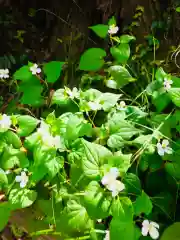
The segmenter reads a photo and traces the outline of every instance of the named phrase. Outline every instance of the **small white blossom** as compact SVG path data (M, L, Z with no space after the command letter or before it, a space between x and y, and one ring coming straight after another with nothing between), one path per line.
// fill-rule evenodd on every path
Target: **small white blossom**
M119 193L120 192L124 190L125 189L125 185L121 182L122 181L116 180L119 175L119 172L117 168L111 168L109 172L105 174L101 181L101 183L105 186L106 186L107 189L112 192L112 196L114 197L118 195Z
M170 79L165 78L163 84L166 91L169 91L167 90L171 89L171 85L173 84L173 81Z
M15 181L20 183L20 187L23 188L27 185L29 178L26 174L27 173L23 171L22 170L21 175L16 176Z
M4 78L5 79L9 78L9 70L7 69L0 69L0 78L3 79Z
M102 222L102 219L97 219L97 222L100 223Z
M108 230L106 230L106 234L104 240L110 240L110 231Z
M79 94L80 95L78 90L75 86L72 90L72 92L69 88L65 88L66 93L69 95L69 98L74 99L75 98L79 98Z
M11 118L5 114L1 115L0 116L0 132L6 132L10 127L12 123Z
M160 156L164 156L165 153L170 154L172 153L172 148L169 147L169 141L166 139L164 139L161 144L159 141L157 144L157 151Z
M125 110L126 108L126 103L123 101L121 101L118 106L117 109L120 110Z
M11 173L11 170L6 170L5 173L7 175Z
M119 27L114 24L112 25L110 25L109 28L108 33L111 35L116 34L118 32L119 28Z
M33 75L39 74L41 72L41 68L39 68L37 64L34 64L34 65L30 67L30 71L31 71Z
M147 236L149 232L150 237L153 239L158 239L159 237L159 231L158 233L159 226L158 224L152 221L146 220L144 220L142 224L142 228L141 232L143 236Z

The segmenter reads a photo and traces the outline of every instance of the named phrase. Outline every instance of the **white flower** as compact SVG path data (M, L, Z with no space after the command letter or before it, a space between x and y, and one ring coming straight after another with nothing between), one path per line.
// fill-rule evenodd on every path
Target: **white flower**
M171 86L173 83L173 81L169 79L165 78L163 84L166 91L168 91L171 87Z
M172 148L169 147L169 141L166 139L164 139L161 144L159 141L157 144L157 151L160 156L164 156L165 153L170 154L172 153Z
M159 229L159 225L156 223L151 221L145 220L144 220L142 224L142 229L141 231L143 236L147 236L149 232L149 236L150 235L152 239L158 239L159 235L159 233L157 229Z
M79 98L79 94L80 95L78 90L75 86L72 90L72 92L69 88L65 88L66 93L69 95L69 98L74 99L75 98Z
M113 25L110 25L109 28L108 33L111 35L116 34L118 32L119 28L117 25L116 27L114 23Z
M90 109L94 111L101 110L102 106L98 101L96 102L91 101L87 103L89 104L87 105L91 108Z
M23 188L27 185L29 178L26 174L27 173L23 171L22 170L21 175L16 176L15 181L20 183L20 187Z
M6 170L5 173L7 175L11 173L11 170Z
M120 110L125 110L126 108L126 103L123 101L121 101L118 106L117 109Z
M118 195L119 193L120 192L125 189L125 185L121 182L122 181L116 180L119 175L119 173L118 169L114 167L115 168L111 168L109 172L105 174L101 181L101 183L105 186L106 186L107 189L112 192L112 196L114 197Z
M50 125L49 125L42 121L40 127L37 131L37 132L39 135L44 145L48 146L49 147L55 147L56 149L60 147L61 141L60 136L55 136L55 137L51 135L50 130Z
M35 64L34 65L30 67L30 71L31 71L33 75L39 74L41 71L41 69L37 66L39 65Z
M11 118L5 114L1 115L0 116L0 132L4 132L7 131L10 127L12 123Z
M9 78L9 70L7 69L0 69L0 78L3 79L4 78L5 79Z
M97 219L97 222L100 223L102 222L102 219Z
M110 234L109 230L106 230L106 234L104 240L110 240Z

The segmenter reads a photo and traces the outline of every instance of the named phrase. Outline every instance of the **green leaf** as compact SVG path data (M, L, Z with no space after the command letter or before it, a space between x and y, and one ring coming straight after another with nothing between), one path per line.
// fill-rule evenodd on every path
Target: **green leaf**
M0 168L0 191L2 191L6 186L7 188L8 183L8 179L6 174L3 169Z
M78 201L74 200L69 200L67 203L67 205L63 211L62 215L60 217L60 226L63 232L67 232L69 233L73 232L75 233L80 232L84 232L84 231L92 228L93 226L93 222L89 217L86 210Z
M38 144L40 139L39 138L39 134L36 132L32 134L27 137L26 138L24 142L24 147L32 151L37 145Z
M118 168L121 176L127 172L131 165L131 160L132 154L123 154L120 152L116 152L113 157L108 157L108 165L110 165L110 166Z
M134 204L133 203L134 209L134 214L137 216L143 213L146 213L144 214L149 215L152 211L153 206L151 201L148 195L143 191L142 190L142 194L139 196L137 198Z
M101 104L104 111L108 111L113 107L115 106L121 96L121 94L105 93L103 93L99 98L100 104Z
M113 16L109 19L108 24L109 26L114 25L116 25L116 20L114 16Z
M114 199L113 200L111 208L111 212L113 217L118 218L120 222L124 223L127 222L127 223L133 221L133 206L131 200L127 197L125 197L123 198L118 197Z
M27 156L26 158L26 154L22 151L21 150L12 148L11 144L10 146L6 146L4 149L3 155L1 156L0 163L2 167L2 168L6 170L11 169L18 166L18 167L25 168L29 166L29 162Z
M180 7L177 7L176 10L178 12L180 12Z
M126 64L126 63L128 60L130 56L130 49L129 44L125 43L122 43L116 47L115 46L110 49L111 54L117 62L118 63L122 64Z
M21 148L22 144L21 140L17 134L12 131L8 130L10 131L5 132L4 136L7 143L8 144L10 145L11 143L13 147L19 149L17 148Z
M1 215L0 222L0 232L4 229L7 224L10 217L11 211L11 207L8 202L2 202L4 203L0 203L0 217Z
M45 165L47 169L47 172L50 177L50 178L54 178L55 176L64 165L64 158L61 156L57 157L56 157L52 159L51 160L46 162Z
M21 80L25 82L26 82L30 80L32 76L32 74L30 70L29 66L24 66L22 67L15 72L13 77L15 77L13 78L17 80Z
M108 33L109 26L107 25L101 24L99 24L94 26L88 27L91 29L96 33L96 35L102 38L106 38L106 37Z
M116 81L117 85L117 89L121 88L126 85L130 82L134 81L135 80L130 74L126 68L118 65L114 65L116 66L111 66L109 69L109 71L111 75L112 76L114 81Z
M111 203L111 197L105 196L104 191L100 186L98 182L94 181L92 181L88 186L85 191L84 202L84 204L89 215L92 219L102 219L108 217Z
M62 68L64 64L64 62L55 61L51 61L51 62L44 64L43 68L44 74L45 72L47 82L52 83L56 82L60 76L61 74Z
M172 88L170 89L169 89L168 93L173 103L178 107L180 107L180 88Z
M161 83L165 80L163 79L168 75L164 72L163 67L162 69L161 67L157 69L155 76L156 80Z
M121 37L120 35L119 41L120 39L120 43L128 43L133 40L137 40L136 39L134 36L128 35L122 35Z
M35 106L43 103L43 99L42 98L41 93L43 89L43 87L40 82L40 81L36 76L32 76L30 80L31 81L26 82L22 82L19 87L18 91L22 92L23 94L22 98L21 99L21 103L23 104L27 104Z
M124 146L125 142L121 135L121 133L119 133L115 134L110 135L110 138L109 136L107 143L108 147L112 148L113 149L118 149Z
M180 230L179 232L180 226L180 222L176 222L174 223L167 228L165 230L162 235L161 240L171 240L171 239L175 240L179 240L180 238Z
M133 221L125 222L125 223L120 221L119 218L113 218L110 224L110 239L112 240L116 240L120 237L122 239L126 239L130 240L139 239L139 233L138 235L138 239L136 236L137 232L136 231L135 226Z
M106 56L106 52L103 49L99 48L91 48L87 50L86 50L81 57L79 67L80 70L89 71L97 71L101 69L104 64L104 59L102 59Z
M65 103L65 105L69 103L69 99L67 95L65 94L65 90L63 89L60 89L56 90L53 94L52 98L51 102L52 100L51 104L64 105Z
M166 172L167 172L174 178L178 180L180 180L180 164L175 162L173 163L168 162L165 164L165 168Z
M33 190L25 189L14 189L10 191L9 198L9 202L11 205L13 210L24 208L31 206L33 204L37 197L37 193Z
M124 179L124 181L126 188L124 189L126 189L128 193L132 193L138 195L140 195L142 190L141 189L141 184L140 179L136 175L132 173L128 173Z
M82 167L84 171L85 176L86 176L91 179L99 179L100 173L100 167L102 166L105 157L112 156L112 153L106 148L98 144L92 143L82 139L83 149L84 149L84 153L81 160L82 162Z
M19 127L18 126L17 133L20 135L18 136L25 137L27 136L34 131L36 127L39 122L40 121L35 118L28 115L24 115L22 116L17 116L17 119Z

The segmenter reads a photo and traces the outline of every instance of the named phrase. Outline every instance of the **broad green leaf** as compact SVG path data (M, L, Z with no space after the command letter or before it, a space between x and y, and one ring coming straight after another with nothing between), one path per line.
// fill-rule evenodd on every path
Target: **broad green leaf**
M88 27L91 29L96 33L96 35L102 38L106 38L107 34L108 34L108 30L109 26L107 25L101 24L99 24L94 26Z
M74 200L69 200L67 203L67 205L63 211L62 215L60 217L60 224L63 232L74 233L80 232L84 232L84 231L92 228L93 226L93 222L89 217L86 210L78 201Z
M117 102L121 96L121 94L106 93L102 93L102 94L99 98L100 104L101 104L104 111L108 111L113 107L114 107Z
M7 224L10 217L11 211L11 207L9 203L7 202L3 202L1 203L0 204L0 217L1 215L0 222L0 232L4 229Z
M130 56L130 49L129 44L125 43L122 43L117 46L111 47L110 51L112 55L117 62L117 63L124 64L127 62Z
M40 82L40 81L36 76L32 76L30 80L31 81L26 82L22 82L19 87L18 91L23 93L23 95L21 99L21 103L23 104L27 104L35 106L37 106L41 104L43 104L43 100L41 95L42 89L43 91L43 87Z
M114 65L116 66L111 66L109 69L109 71L111 75L112 76L114 81L116 81L117 85L117 88L121 88L126 85L130 82L135 81L135 80L130 74L126 68L118 65Z
M155 76L157 81L161 83L165 80L163 79L168 75L164 72L163 67L162 69L161 67L157 69Z
M170 89L169 89L168 93L173 103L178 107L180 107L180 88L172 88Z
M133 221L133 206L131 200L127 197L122 198L118 197L114 199L113 200L111 208L111 212L113 217L119 219L120 222L125 223L125 222L127 223Z
M105 157L112 156L112 153L106 148L98 144L92 143L82 139L82 143L84 151L84 153L81 160L82 162L82 167L84 171L85 176L86 176L91 179L99 179L100 175L100 167L102 166Z
M6 146L4 149L4 151L0 159L0 164L2 167L2 168L6 170L11 169L18 166L18 167L25 168L29 166L29 162L27 156L26 158L26 154L22 151L21 150L12 148L11 144L10 146Z
M55 61L51 61L51 62L44 64L43 68L44 74L45 72L47 82L52 83L56 82L60 76L61 74L62 68L64 64L64 62Z
M64 105L65 103L65 105L69 103L69 101L70 101L68 97L65 93L65 90L63 89L59 89L57 90L53 93L53 94L51 102L51 104Z
M137 40L136 39L134 36L128 35L122 35L121 37L120 35L119 41L120 39L120 43L126 43L124 44L128 43L133 40Z
M87 50L86 50L81 57L79 67L80 70L89 71L97 71L101 69L104 64L104 59L102 59L106 56L106 52L103 49L99 48L91 48Z
M136 233L137 234L133 220L128 222L123 222L118 219L120 218L113 218L110 224L110 239L113 240L117 240L118 238L130 240L138 239L140 239L136 237Z
M112 148L113 149L118 149L124 146L125 142L121 135L121 133L117 133L110 135L110 137L108 139L107 143L108 147Z
M21 80L25 82L26 82L30 80L32 76L32 74L30 70L29 66L24 66L22 67L15 72L13 77L15 77L13 78L17 80Z
M180 164L175 162L176 163L172 163L168 162L165 164L165 171L169 173L172 177L178 180L180 180Z
M108 217L111 203L111 197L104 194L104 190L100 187L99 183L95 181L92 181L87 187L85 191L84 202L84 204L89 215L92 219L102 219Z
M40 121L35 118L28 115L24 115L22 116L17 116L18 126L19 126L17 130L17 134L18 132L19 136L24 137L28 136L28 135L34 131L36 127L39 122Z
M159 113L165 109L171 101L170 97L167 93L163 92L162 93L159 89L158 91L154 91L152 95L152 101L156 108Z
M1 192L3 188L4 189L8 184L8 179L6 174L3 169L0 168L0 190Z
M149 215L152 211L153 206L151 201L148 195L143 191L142 190L142 194L139 196L137 198L134 204L133 203L134 209L134 214L137 216L143 213L146 213L144 214Z
M7 143L8 144L13 144L11 145L15 148L19 148L23 145L22 144L21 140L17 134L12 131L8 130L10 131L5 132L4 136Z
M110 165L110 166L118 168L121 176L127 172L131 165L130 161L131 161L132 154L123 154L120 152L116 152L113 157L108 157L108 165Z
M124 179L123 178L125 185L125 189L126 189L128 193L134 193L132 194L140 195L142 190L141 189L141 184L140 179L136 175L132 173L128 173Z
M39 139L40 141L39 134L36 132L32 134L27 137L26 138L24 142L24 147L32 151L37 145L38 143L39 145Z
M174 223L167 228L165 230L163 233L161 238L159 239L162 240L171 240L171 239L175 240L179 240L180 238L180 230L179 232L180 226L180 222L176 222Z
M52 159L51 160L46 162L45 165L47 169L47 172L50 177L51 178L55 177L55 176L64 165L64 158L61 156L57 157L56 157Z
M25 189L14 189L10 191L9 198L9 202L11 205L13 210L24 208L31 206L33 204L37 197L37 193L33 190Z
M176 10L178 12L180 12L180 7L177 7Z

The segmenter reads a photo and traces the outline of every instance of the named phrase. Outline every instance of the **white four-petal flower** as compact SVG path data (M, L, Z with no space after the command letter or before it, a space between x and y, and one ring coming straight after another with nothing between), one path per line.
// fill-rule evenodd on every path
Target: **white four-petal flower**
M118 106L117 109L120 110L125 110L126 108L126 103L123 101L121 101Z
M66 93L69 95L69 98L74 99L75 98L79 98L79 94L80 95L78 90L75 86L72 90L71 92L71 89L67 88L65 88Z
M108 31L109 34L112 35L117 33L119 29L119 27L114 24L112 25L110 25Z
M103 109L102 108L102 106L99 102L99 101L96 102L90 101L89 100L88 105L92 111L95 111Z
M5 79L9 78L9 70L7 69L0 69L0 78L3 79L4 78Z
M157 151L160 156L164 156L166 154L164 153L171 154L172 152L172 148L169 147L169 141L166 139L164 139L161 144L159 141L157 144Z
M34 64L34 65L30 67L30 71L31 71L33 75L39 74L41 72L41 68L39 68L37 64Z
M11 118L5 114L1 115L0 116L0 132L4 132L7 131L10 127L12 123Z
M111 168L109 172L105 174L101 180L101 182L108 190L112 192L112 196L114 197L118 195L119 193L120 192L124 190L125 188L125 186L121 181L117 180L118 175L119 177L119 172L117 168L113 167L114 168Z
M20 187L23 188L27 185L29 178L26 174L27 173L23 171L22 170L21 175L16 176L15 181L20 183Z
M142 223L142 228L141 232L143 236L147 236L149 232L150 237L153 239L158 239L159 235L158 228L159 230L159 225L156 223L152 221L146 220L145 219Z
M170 79L165 78L163 84L166 91L168 91L171 87L171 86L173 83L174 82Z

